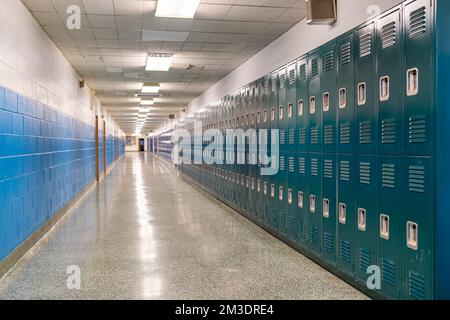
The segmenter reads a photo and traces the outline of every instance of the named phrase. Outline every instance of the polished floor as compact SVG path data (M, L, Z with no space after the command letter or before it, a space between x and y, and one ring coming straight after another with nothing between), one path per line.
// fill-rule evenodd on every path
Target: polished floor
M104 180L80 201L73 210L0 281L0 299L368 299L364 295L238 214L181 180L169 165L146 154L127 153ZM81 289L68 289L67 282L74 279L67 272L70 265L79 268Z

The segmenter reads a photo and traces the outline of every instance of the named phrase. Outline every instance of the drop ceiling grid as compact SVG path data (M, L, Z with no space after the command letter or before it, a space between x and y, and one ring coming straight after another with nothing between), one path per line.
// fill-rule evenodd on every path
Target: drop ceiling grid
M22 0L43 28L91 88L96 91L101 102L110 111L121 126L128 134L136 129L128 122L121 124L121 114L129 116L130 110L136 114L138 110L138 104L134 96L142 82L161 82L161 96L156 103L158 112L166 117L149 116L157 122L149 122L143 131L148 131L157 127L167 118L168 114L176 112L282 34L305 17L304 0L202 0L194 19L155 18L156 1L138 0ZM170 72L145 72L144 68L147 52L174 52L174 61ZM142 41L142 30L189 32L187 40L183 42L156 41L148 42ZM77 5L82 9L81 30L68 30L65 26L66 10L69 5ZM194 69L186 70L187 65L194 65Z

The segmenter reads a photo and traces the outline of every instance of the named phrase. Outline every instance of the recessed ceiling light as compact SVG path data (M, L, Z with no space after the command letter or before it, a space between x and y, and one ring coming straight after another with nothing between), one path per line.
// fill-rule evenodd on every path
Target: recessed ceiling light
M148 107L142 107L139 109L139 113L146 113L150 112L151 109Z
M155 16L158 17L181 18L193 18L196 12L200 2L200 0L158 0L156 10Z
M146 71L167 71L169 70L173 60L173 56L172 54L164 53L150 53L147 58L146 67Z
M160 87L159 83L144 83L142 88L141 91L143 93L158 93L160 89Z
M141 99L140 105L144 106L153 105L154 105L154 100L152 99L143 99L142 101Z

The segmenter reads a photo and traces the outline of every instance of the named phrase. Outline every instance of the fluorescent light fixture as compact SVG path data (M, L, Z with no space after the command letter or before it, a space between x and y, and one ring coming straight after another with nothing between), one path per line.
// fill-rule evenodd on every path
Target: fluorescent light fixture
M193 18L196 12L200 2L200 0L158 0L156 10L155 16L158 17L183 18Z
M145 99L141 100L140 104L141 106L145 106L154 105L154 100L152 99Z
M143 93L158 93L160 89L160 87L159 83L144 83L142 88L141 91Z
M151 109L148 107L142 107L139 109L139 113L146 113L150 112Z
M185 42L189 36L189 32L164 31L162 31L146 30L144 29L142 32L142 41L145 42L163 41L168 42Z
M150 53L147 57L146 68L145 66L146 71L167 71L169 70L173 60L173 54L167 53Z

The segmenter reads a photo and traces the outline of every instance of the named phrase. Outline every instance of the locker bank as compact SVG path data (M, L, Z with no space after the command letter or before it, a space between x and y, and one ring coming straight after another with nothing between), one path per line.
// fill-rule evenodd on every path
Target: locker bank
M450 83L450 2L442 0L371 1L329 0L159 0L155 1L95 0L3 0L0 13L0 299L57 299L282 300L339 299L450 300L450 207L447 200L450 186L449 107L447 93Z

